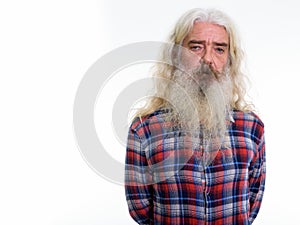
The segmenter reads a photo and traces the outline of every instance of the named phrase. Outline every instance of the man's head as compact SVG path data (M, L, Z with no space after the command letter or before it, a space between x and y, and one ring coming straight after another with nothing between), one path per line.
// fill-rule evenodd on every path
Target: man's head
M187 69L199 66L198 64L203 62L209 65L216 71L220 73L224 71L225 67L228 63L229 53L229 37L227 32L223 26L218 25L207 22L194 21L194 25L182 42L182 46L188 50L186 51L182 51L182 54L179 56L183 65Z
M154 77L162 78L168 80L174 80L175 71L179 69L189 73L204 63L208 64L212 71L218 75L226 74L229 78L231 82L231 98L229 101L231 108L245 111L250 110L251 106L244 100L245 92L244 74L241 71L241 63L243 58L243 54L235 27L232 21L227 15L220 11L212 9L207 10L199 9L194 9L187 12L180 17L170 34L168 40L169 45L164 45L162 51L160 62L170 62L170 65L163 63L157 63ZM154 99L145 112L149 112L158 108L164 107L168 99L163 99L171 91L168 82L164 82L160 79L155 83L157 96L161 99ZM153 106L151 111L151 105Z
M220 11L214 10L192 9L180 17L169 37L168 43L169 42L175 45L181 46L187 49L192 53L194 53L194 57L190 55L192 58L186 59L192 63L191 66L196 66L201 60L211 64L212 68L221 73L225 65L229 66L232 74L236 73L239 69L242 56L239 40L233 23L227 15ZM179 57L178 60L185 60L179 55L174 55L174 51L172 57ZM177 52L175 46L175 52Z
M147 103L146 107L136 113L137 116L144 116L160 108L164 108L169 105L172 92L177 92L176 88L172 87L171 83L178 79L178 74L182 72L184 78L188 73L189 77L197 81L197 77L202 75L196 70L201 67L210 69L215 78L211 83L221 85L219 89L222 90L225 84L227 88L225 96L227 108L246 111L252 108L244 99L245 93L244 76L241 70L241 64L243 53L240 47L239 40L232 21L222 12L215 10L194 9L187 12L179 19L167 40L169 44L164 44L161 54L161 57L156 65L153 77L157 78L155 84L155 96ZM207 86L200 78L197 85ZM219 92L215 91L216 97ZM218 97L222 100L222 95Z

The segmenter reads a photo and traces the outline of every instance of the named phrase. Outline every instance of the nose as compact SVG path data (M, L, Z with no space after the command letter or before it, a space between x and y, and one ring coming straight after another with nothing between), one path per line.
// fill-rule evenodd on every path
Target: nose
M201 59L201 60L210 65L214 64L213 63L213 58L212 53L210 49L206 49L206 51L204 53L202 58Z

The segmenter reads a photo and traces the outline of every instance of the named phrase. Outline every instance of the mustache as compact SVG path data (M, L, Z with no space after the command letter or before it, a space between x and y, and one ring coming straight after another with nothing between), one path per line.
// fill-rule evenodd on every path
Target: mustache
M196 81L197 81L198 78L200 82L202 78L203 81L219 81L222 74L214 69L212 66L204 62L202 62L199 66L193 69L192 68L191 74Z
M182 71L174 74L174 81L187 89L187 91L197 90L197 91L201 96L205 95L204 93L210 88L217 84L221 82L221 80L222 74L214 70L211 65L208 64L204 62L203 62L196 67L188 71Z

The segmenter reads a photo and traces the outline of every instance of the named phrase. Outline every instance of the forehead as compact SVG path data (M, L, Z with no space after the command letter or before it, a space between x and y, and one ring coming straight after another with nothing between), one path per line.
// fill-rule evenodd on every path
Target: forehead
M225 27L216 24L205 22L198 22L196 21L193 26L191 30L188 34L185 40L199 40L204 41L223 42L228 43L229 39L228 34L225 28Z

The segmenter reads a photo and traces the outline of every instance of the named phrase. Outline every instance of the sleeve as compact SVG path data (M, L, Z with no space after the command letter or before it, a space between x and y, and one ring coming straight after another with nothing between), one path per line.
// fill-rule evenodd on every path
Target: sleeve
M265 187L266 169L265 147L265 141L264 134L262 134L262 139L261 137L260 142L257 149L256 156L254 159L254 163L251 170L249 174L250 196L250 212L249 219L250 223L252 223L256 217L259 211L263 197Z
M125 178L125 189L126 199L128 206L129 212L132 218L139 224L149 224L152 219L153 212L152 211L153 208L152 203L152 183L151 174L148 166L146 157L145 152L146 151L142 146L142 140L133 129L130 129L128 135L126 151Z

